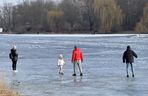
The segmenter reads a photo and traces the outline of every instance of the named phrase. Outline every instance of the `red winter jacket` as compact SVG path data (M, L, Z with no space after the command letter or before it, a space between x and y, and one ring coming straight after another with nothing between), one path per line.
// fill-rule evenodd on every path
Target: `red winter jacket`
M78 48L77 48L73 50L72 58L71 62L74 62L76 60L81 60L83 63L83 55L82 51Z

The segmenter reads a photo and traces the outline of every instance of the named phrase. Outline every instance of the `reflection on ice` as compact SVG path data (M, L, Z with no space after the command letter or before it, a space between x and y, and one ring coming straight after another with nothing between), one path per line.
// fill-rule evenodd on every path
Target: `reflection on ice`
M14 71L12 74L12 79L10 84L10 88L11 88L17 91L21 88L20 87L21 82L18 80L17 75Z

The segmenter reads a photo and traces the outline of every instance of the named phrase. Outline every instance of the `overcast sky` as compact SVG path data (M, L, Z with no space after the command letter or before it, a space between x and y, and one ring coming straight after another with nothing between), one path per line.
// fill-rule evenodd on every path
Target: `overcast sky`
M0 6L2 6L4 2L12 3L14 5L21 1L22 0L0 0ZM62 1L60 0L51 0L57 2Z
M3 2L12 3L14 5L18 3L19 2L21 1L19 0L0 0L0 4L1 6L5 3Z

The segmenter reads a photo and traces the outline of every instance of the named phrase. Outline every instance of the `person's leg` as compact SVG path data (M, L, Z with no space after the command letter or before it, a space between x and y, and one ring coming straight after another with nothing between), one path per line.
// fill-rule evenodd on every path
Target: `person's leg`
M14 63L14 68L16 71L16 66L17 62L16 60Z
M126 67L127 77L129 77L128 70L129 63L126 63Z
M12 61L12 70L14 70L14 61Z
M61 65L59 65L59 74L61 74Z
M80 72L80 76L82 76L83 75L82 70L82 64L80 60L79 60L77 64Z
M76 63L76 61L74 61L73 65L73 69L74 73L73 76L76 76L76 72L75 69L76 65L75 67Z
M12 61L12 69L15 70L16 70L16 61Z
M132 75L133 78L134 76L134 72L132 63L130 63L131 67Z
M63 75L63 65L61 65L61 75Z

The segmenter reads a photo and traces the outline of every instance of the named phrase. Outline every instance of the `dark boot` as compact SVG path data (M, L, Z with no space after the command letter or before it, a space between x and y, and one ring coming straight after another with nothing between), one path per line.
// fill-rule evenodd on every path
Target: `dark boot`
M127 78L129 78L129 75L127 75Z
M132 77L135 77L133 73Z
M76 74L71 75L74 76L76 76Z
M80 76L83 76L83 73L81 73Z

